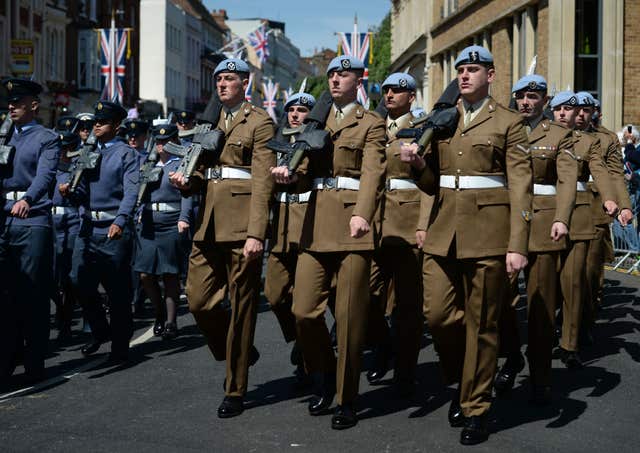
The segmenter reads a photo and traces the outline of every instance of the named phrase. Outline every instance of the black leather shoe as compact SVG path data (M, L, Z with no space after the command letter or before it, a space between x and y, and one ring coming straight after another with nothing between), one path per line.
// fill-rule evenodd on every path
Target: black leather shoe
M448 413L448 419L451 427L460 427L464 425L466 420L459 402L460 398L460 394L459 390L456 390L453 395L449 408Z
M162 336L163 340L171 340L176 338L179 334L178 328L177 328L176 324L167 322L164 327L164 331L162 332Z
M391 358L391 348L387 345L383 346L376 348L373 368L366 373L366 377L369 383L372 384L377 383L383 379L386 374L389 370L390 366L389 366Z
M154 336L158 337L162 336L162 335L164 331L164 322L161 320L156 319L154 325L153 330Z
M460 443L463 445L475 445L483 442L487 440L489 436L489 431L488 431L486 414L469 417L466 421L463 429L461 432Z
M81 349L81 353L86 356L90 355L98 351L99 350L102 343L101 341L93 340L92 341L84 345Z
M559 353L560 359L565 366L569 369L578 369L583 367L583 364L579 356L577 351L568 351L562 348L559 348Z
M309 414L315 416L324 414L331 405L336 392L335 376L332 372L331 374L314 373L313 379L317 389L317 394L309 403L308 408Z
M344 404L346 405L338 405L333 416L331 421L331 425L332 429L339 430L348 429L355 426L358 421L357 415L353 407L350 405Z
M500 395L509 391L513 388L517 374L524 369L525 363L523 355L518 352L518 356L509 356L497 374L494 383L496 394Z
M550 386L540 385L533 385L532 389L532 393L530 401L531 405L542 406L546 406L552 403L552 394Z
M219 418L229 418L237 416L241 414L244 410L243 403L243 398L236 396L225 396L217 411Z

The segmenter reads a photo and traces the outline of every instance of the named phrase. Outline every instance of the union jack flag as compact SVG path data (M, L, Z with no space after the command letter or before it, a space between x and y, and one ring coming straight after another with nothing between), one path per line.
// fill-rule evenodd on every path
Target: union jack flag
M363 80L362 84L358 91L358 100L363 106L368 106L368 80L369 74L368 67L372 62L370 50L371 33L358 33L358 25L355 21L353 33L348 33L338 32L339 38L339 48L338 55L342 54L354 57L362 61L365 66Z
M288 86L290 87L286 90L282 90L283 100L285 104L293 93L293 90L291 86Z
M263 107L272 118L273 120L277 122L277 118L275 108L277 104L276 99L278 93L279 87L279 83L274 83L270 78L266 83L262 82L263 96Z
M125 57L127 46L128 34L128 30L124 29L100 29L100 47L101 73L103 80L103 88L101 98L107 100L117 100L121 104L123 100L123 89L125 74ZM112 67L114 67L115 80L112 82Z
M256 53L261 64L263 64L266 60L269 55L268 40L268 33L265 25L263 25L257 29L249 34L248 38L251 45L254 49Z
M248 103L252 101L253 81L253 77L254 79L253 73L249 73L249 80L247 88L245 91L245 99Z

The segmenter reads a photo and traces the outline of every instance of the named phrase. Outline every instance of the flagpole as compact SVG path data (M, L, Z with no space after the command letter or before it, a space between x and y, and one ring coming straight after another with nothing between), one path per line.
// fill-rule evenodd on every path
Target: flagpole
M110 76L111 74L110 83L111 88L110 95L111 99L108 100L113 101L116 90L115 77L115 51L116 53L115 44L115 10L112 6L111 24L110 35L110 46L111 50L110 55Z

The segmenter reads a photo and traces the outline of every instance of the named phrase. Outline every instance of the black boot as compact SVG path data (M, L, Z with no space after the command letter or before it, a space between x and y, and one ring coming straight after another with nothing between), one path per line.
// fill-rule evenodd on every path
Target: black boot
M337 406L331 421L331 425L333 429L337 430L341 430L346 429L353 427L357 424L358 420L356 412L352 404L345 404Z
M487 424L487 414L481 414L483 415L469 417L466 421L463 429L461 432L460 443L463 445L475 445L483 442L487 440L489 436L489 432Z
M501 395L509 391L513 388L517 374L523 370L525 363L523 355L519 352L516 354L511 354L507 359L497 374L494 383L496 394Z
M308 408L310 415L316 416L324 414L331 405L336 392L335 372L330 373L312 373L312 378L316 388L316 394L309 403Z
M243 403L243 398L239 396L225 396L217 411L219 418L229 418L237 416L241 414L244 410Z

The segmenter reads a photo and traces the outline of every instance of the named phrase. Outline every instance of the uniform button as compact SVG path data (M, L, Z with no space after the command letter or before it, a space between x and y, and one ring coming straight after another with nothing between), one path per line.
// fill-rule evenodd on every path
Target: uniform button
M461 137L464 137L465 135L465 133L461 133Z
M464 155L463 154L462 151L459 151L458 154L460 156Z
M460 171L462 170L458 169L456 171L458 174L462 172Z
M388 144L384 145L388 148L390 145Z

